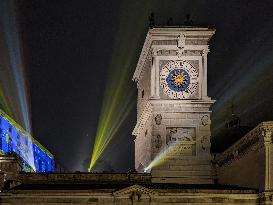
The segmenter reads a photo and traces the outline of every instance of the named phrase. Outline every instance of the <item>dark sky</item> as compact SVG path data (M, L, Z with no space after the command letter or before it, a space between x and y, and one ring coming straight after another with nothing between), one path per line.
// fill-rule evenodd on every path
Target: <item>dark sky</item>
M211 51L208 60L208 94L218 102L213 107L213 132L218 133L229 112L232 102L244 125L253 126L264 120L273 120L273 11L273 2L269 0L238 0L223 1L215 0L186 1L148 0L109 1L59 0L23 0L16 3L18 24L26 70L26 78L29 85L30 94L33 132L38 141L50 150L63 165L72 171L79 170L86 171L89 164L94 138L96 131L105 88L110 77L121 68L129 69L132 77L148 28L148 17L152 10L155 14L156 25L165 25L168 18L172 16L174 25L184 25L185 15L189 13L195 25L206 25L216 29L216 33L210 44ZM135 110L129 116L122 129L106 151L100 164L107 169L112 168L117 171L125 171L134 165L134 145L131 133L135 123ZM129 82L126 91L136 93L136 86L133 82Z

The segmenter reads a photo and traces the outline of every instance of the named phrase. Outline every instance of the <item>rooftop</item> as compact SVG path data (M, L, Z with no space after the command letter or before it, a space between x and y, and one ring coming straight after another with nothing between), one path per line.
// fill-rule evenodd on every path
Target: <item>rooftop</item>
M254 189L233 186L214 184L185 184L163 183L152 183L151 180L152 178L150 174L144 173L83 173L47 174L21 173L20 172L19 177L20 184L10 189L10 191L15 190L13 191L19 190L23 191L32 190L95 190L93 189L102 190L102 189L106 192L122 189L137 184L143 187L150 189L156 190L160 192L164 192L164 190L175 192L199 192L206 192L229 193L250 193L248 194L258 193L258 191Z

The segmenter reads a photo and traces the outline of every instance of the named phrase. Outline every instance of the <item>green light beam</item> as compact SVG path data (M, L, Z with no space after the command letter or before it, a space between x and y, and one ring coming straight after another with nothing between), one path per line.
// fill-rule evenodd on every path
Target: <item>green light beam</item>
M139 47L145 36L147 28L147 19L151 12L151 8L153 8L153 1L149 1L141 4L141 12L134 9L135 7L139 5L138 2L132 1L122 1L120 10L122 11L117 23L118 29L116 33L113 47L114 49L111 61L109 65L109 72L106 86L97 130L90 163L89 170L90 172L97 161L116 136L122 125L132 110L135 104L134 102L135 88L131 79L137 58L136 52L140 49ZM136 22L133 26L128 26L128 22ZM125 14L127 18L123 18Z

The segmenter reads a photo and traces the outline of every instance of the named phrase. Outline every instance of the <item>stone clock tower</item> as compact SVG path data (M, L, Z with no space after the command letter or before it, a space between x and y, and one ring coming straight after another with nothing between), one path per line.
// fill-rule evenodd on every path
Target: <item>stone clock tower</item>
M213 176L211 166L210 143L210 107L214 102L211 98L207 96L207 55L209 51L208 42L216 30L201 27L164 27L160 28L154 28L149 30L132 80L137 82L138 91L137 114L137 123L133 131L135 137L135 168L141 172L148 168L152 175L153 182L180 183L198 183L202 184L213 183Z

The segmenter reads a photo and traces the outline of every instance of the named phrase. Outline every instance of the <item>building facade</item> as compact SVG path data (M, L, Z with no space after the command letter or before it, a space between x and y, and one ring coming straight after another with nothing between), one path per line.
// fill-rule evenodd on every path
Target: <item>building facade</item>
M20 162L22 171L27 172L54 172L54 159L53 155L36 140L28 133L17 123L0 109L0 155L16 155L20 158Z
M136 137L135 142L135 166L138 171L143 171L143 168L148 167L152 173L154 181L160 181L168 183L178 182L183 183L193 183L208 184L213 183L213 174L211 169L210 138L211 134L210 129L210 106L215 102L207 94L207 57L209 50L208 42L215 32L213 29L192 27L170 28L153 28L148 32L133 78L137 83L138 91L137 116L137 123L133 132ZM163 159L155 159L158 155L169 155L160 157ZM160 154L168 149L168 154ZM157 166L149 166L152 162L153 163ZM154 163L153 160L159 161Z
M137 82L138 89L137 122L134 132L136 149L135 164L138 172L124 173L22 173L17 157L10 156L0 156L0 204L7 205L14 204L40 204L58 204L129 205L133 204L144 205L191 204L214 205L224 204L265 205L273 204L273 122L263 122L221 153L217 154L210 153L210 112L209 108L214 101L207 95L207 64L208 42L215 31L207 28L195 28L191 27L169 28L155 28L149 30L133 79Z

